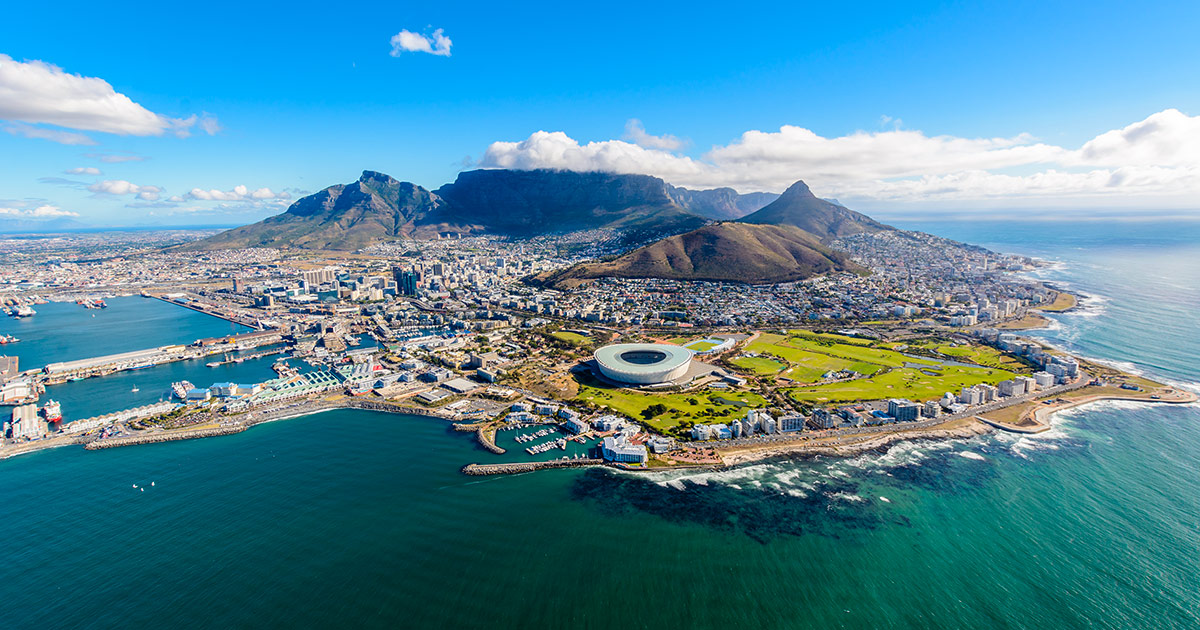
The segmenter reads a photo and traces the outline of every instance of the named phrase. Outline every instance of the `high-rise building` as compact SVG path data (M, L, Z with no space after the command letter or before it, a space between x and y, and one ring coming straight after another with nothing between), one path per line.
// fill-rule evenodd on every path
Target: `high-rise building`
M892 399L888 401L888 415L894 418L899 422L905 422L914 421L918 419L920 415L920 405L911 401L904 399Z

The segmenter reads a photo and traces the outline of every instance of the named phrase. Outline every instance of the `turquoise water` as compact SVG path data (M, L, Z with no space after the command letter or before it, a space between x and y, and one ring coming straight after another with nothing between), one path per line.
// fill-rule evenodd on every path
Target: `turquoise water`
M438 420L364 412L338 411L264 425L235 436L93 452L63 448L0 461L0 516L8 553L0 568L0 594L6 627L564 627L967 628L1189 628L1200 624L1200 408L1103 403L1059 415L1056 430L1038 437L987 436L967 441L909 444L849 459L778 461L724 471L633 476L602 471L554 471L499 478L468 478L457 472L462 463L495 459ZM1197 256L1199 239L1161 237L1152 248L1139 247L1135 233L1095 258L1087 240L1057 250L1053 234L1013 234L1004 248L1004 226L944 225L937 232L1007 250L1042 246L1067 264L1048 273L1096 297L1045 336L1092 356L1133 363L1149 374L1194 383L1200 379L1187 314L1200 286L1184 255ZM1156 266L1138 262L1167 248ZM1059 240L1077 235L1064 225Z
M154 299L135 297L120 297L105 300L109 308L88 310L72 302L35 305L37 315L27 318L0 317L0 335L14 334L21 342L0 347L0 354L19 357L19 368L25 370L44 367L48 363L67 361L182 343L187 344L199 339L249 331L247 327Z

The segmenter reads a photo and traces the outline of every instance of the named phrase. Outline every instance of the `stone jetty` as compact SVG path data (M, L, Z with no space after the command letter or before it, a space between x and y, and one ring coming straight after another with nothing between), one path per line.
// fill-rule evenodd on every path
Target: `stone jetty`
M603 459L580 459L554 460L539 462L520 462L485 464L469 464L461 469L462 474L474 476L521 473L553 468L571 468L597 466L604 465Z
M142 434L94 440L85 444L84 448L90 450L97 450L116 447L210 437L233 434L246 430L246 426L238 424L202 429L150 432Z

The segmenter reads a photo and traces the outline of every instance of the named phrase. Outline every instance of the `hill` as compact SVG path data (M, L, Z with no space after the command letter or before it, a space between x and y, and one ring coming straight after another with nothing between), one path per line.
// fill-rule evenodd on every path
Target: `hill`
M774 225L788 225L797 227L827 242L840 237L867 232L875 232L894 229L864 215L837 204L816 197L803 181L797 181L778 198L764 207L740 219L743 223Z
M255 247L286 247L310 249L354 250L410 233L415 220L437 209L443 203L435 194L415 184L399 181L381 173L365 170L359 180L350 184L332 186L296 201L283 213L253 224L236 228L184 246L179 249L198 250Z
M606 262L583 263L538 279L551 286L569 288L587 279L610 277L724 281L758 284L788 282L836 271L863 271L843 254L830 249L813 235L793 226L778 226L728 222L706 226L687 233L671 236Z

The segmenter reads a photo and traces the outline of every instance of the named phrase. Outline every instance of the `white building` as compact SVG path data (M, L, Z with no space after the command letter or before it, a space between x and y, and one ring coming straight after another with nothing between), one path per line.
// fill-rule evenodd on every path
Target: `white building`
M644 464L648 459L647 448L643 445L635 445L622 436L610 436L603 439L602 452L604 459L615 462L634 463Z

